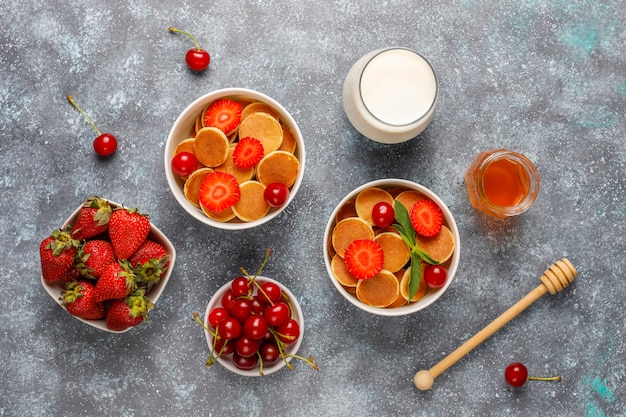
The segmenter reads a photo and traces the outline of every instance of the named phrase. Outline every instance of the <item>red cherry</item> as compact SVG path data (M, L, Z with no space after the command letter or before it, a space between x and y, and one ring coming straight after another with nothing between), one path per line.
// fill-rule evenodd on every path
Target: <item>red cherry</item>
M281 183L270 183L265 189L264 194L264 198L268 204L272 207L279 207L283 206L286 202L288 198L289 194L289 190L287 186Z
M233 317L228 317L223 320L218 324L217 329L218 336L224 339L228 340L237 339L241 335L242 331L242 327L238 320Z
M111 155L116 151L117 147L117 140L114 135L107 133L101 133L89 116L80 108L71 95L67 95L68 100L81 114L90 124L97 134L98 135L94 141L93 146L96 154L102 157L107 157Z
M234 300L230 313L234 317L240 322L244 322L248 316L250 316L252 309L252 305L251 301L245 298L238 298Z
M282 291L280 287L276 284L272 282L268 281L261 284L261 287L258 294L261 301L269 303L274 303L280 301L282 295Z
M253 355L249 357L244 357L240 355L235 352L233 355L233 364L238 368L244 370L251 370L257 365L258 361L258 355Z
M424 272L424 278L426 283L430 288L437 289L442 287L445 285L447 278L447 270L443 266L435 265L427 265Z
M197 161L195 155L189 152L180 152L172 158L171 164L171 168L174 173L182 177L186 177L192 173L196 169Z
M261 358L265 364L270 364L274 363L278 359L280 355L280 351L275 343L265 343L260 347L259 351Z
M263 314L267 321L269 325L274 327L279 326L286 322L290 317L290 309L288 305L284 302L280 301L266 308Z
M224 319L228 317L229 317L229 313L222 307L217 307L210 311L207 322L208 322L209 326L214 328Z
M519 387L523 386L527 380L558 381L562 380L561 376L547 377L539 377L529 376L527 368L521 363L517 362L509 364L505 371L505 379L507 383L513 387Z
M386 227L392 224L395 219L395 212L393 208L389 203L385 202L380 202L375 204L372 210L372 216L374 224L379 227Z
M248 294L250 289L249 285L250 281L245 277L241 276L234 279L231 283L231 290L235 298L243 296Z
M298 323L293 319L288 319L287 322L276 328L277 336L281 341L288 344L293 343L297 340L300 335L300 328Z
M235 352L239 355L243 357L249 357L256 354L260 346L260 340L256 339L249 338L245 336L241 336L235 343Z
M193 71L200 72L205 70L209 66L210 60L210 56L207 51L202 49L198 43L192 35L185 31L181 30L171 27L169 27L168 30L173 33L179 33L183 34L187 36L193 41L195 45L195 49L190 49L186 54L186 62L188 67Z
M188 67L192 70L198 72L204 71L209 65L210 61L210 57L209 53L205 50L201 49L190 49L186 54L186 62Z
M244 325L244 334L248 337L252 339L263 339L268 332L269 326L267 321L265 317L261 315L251 315L245 320Z

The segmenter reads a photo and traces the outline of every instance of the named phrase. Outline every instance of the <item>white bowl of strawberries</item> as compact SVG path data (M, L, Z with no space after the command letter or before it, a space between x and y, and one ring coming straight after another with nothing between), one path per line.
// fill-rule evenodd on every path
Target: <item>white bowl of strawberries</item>
M294 294L278 281L259 275L263 267L252 277L246 273L223 285L213 296L208 304L203 318L196 314L195 319L204 329L210 353L206 365L213 365L216 361L232 372L245 376L264 376L275 372L286 366L293 370L292 359L299 359L317 371L317 365L311 356L305 358L297 355L303 339L304 321L302 310ZM269 249L264 264L268 261Z
M158 300L167 284L175 263L176 251L169 239L142 213L135 208L128 208L106 199L95 196L89 198L75 210L62 226L43 239L40 245L40 258L42 270L41 281L46 292L62 307L75 318L99 329L114 333L122 333L143 322Z
M289 112L275 100L257 91L240 88L229 88L211 92L200 97L186 107L176 120L170 131L165 145L164 162L167 182L175 198L184 210L202 223L221 229L240 230L262 225L279 215L293 200L302 182L305 165L305 151L303 138L297 124Z
M460 239L456 223L448 207L434 192L419 184L403 179L382 179L367 183L355 189L341 200L331 215L325 229L323 250L325 265L332 282L341 295L357 307L374 314L388 316L398 316L414 313L430 305L442 296L453 280L458 267L460 256Z

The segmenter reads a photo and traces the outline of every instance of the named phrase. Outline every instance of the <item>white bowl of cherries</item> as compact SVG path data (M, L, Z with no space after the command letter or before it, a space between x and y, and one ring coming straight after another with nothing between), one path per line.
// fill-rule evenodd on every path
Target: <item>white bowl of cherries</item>
M204 329L210 355L206 362L207 367L217 362L232 372L245 376L262 376L271 374L286 366L293 370L291 361L295 358L303 361L317 371L318 367L311 356L306 358L296 355L303 340L304 322L302 310L295 296L283 285L275 280L259 275L267 261L270 251L268 250L265 260L255 275L251 276L242 268L244 274L223 285L213 296L207 306L203 321L198 314L193 315Z

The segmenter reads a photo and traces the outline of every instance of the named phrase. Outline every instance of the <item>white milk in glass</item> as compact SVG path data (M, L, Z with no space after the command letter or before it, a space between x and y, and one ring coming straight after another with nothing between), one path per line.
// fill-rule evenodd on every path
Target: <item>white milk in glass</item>
M429 125L435 110L438 92L438 82L434 71L428 61L415 51L405 48L386 48L369 53L359 59L350 70L344 83L343 96L344 108L349 119L356 129L365 136L375 141L385 143L400 143L413 138L421 133Z

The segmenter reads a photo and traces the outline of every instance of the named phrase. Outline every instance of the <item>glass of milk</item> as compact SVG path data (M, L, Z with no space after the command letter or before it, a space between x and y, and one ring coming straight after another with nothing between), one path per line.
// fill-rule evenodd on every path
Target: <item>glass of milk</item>
M435 111L438 94L438 83L436 75L431 65L422 55L408 48L393 47L373 51L363 56L352 66L345 79L343 89L343 105L348 118L354 127L367 138L381 143L394 144L407 141L419 135L429 124Z

